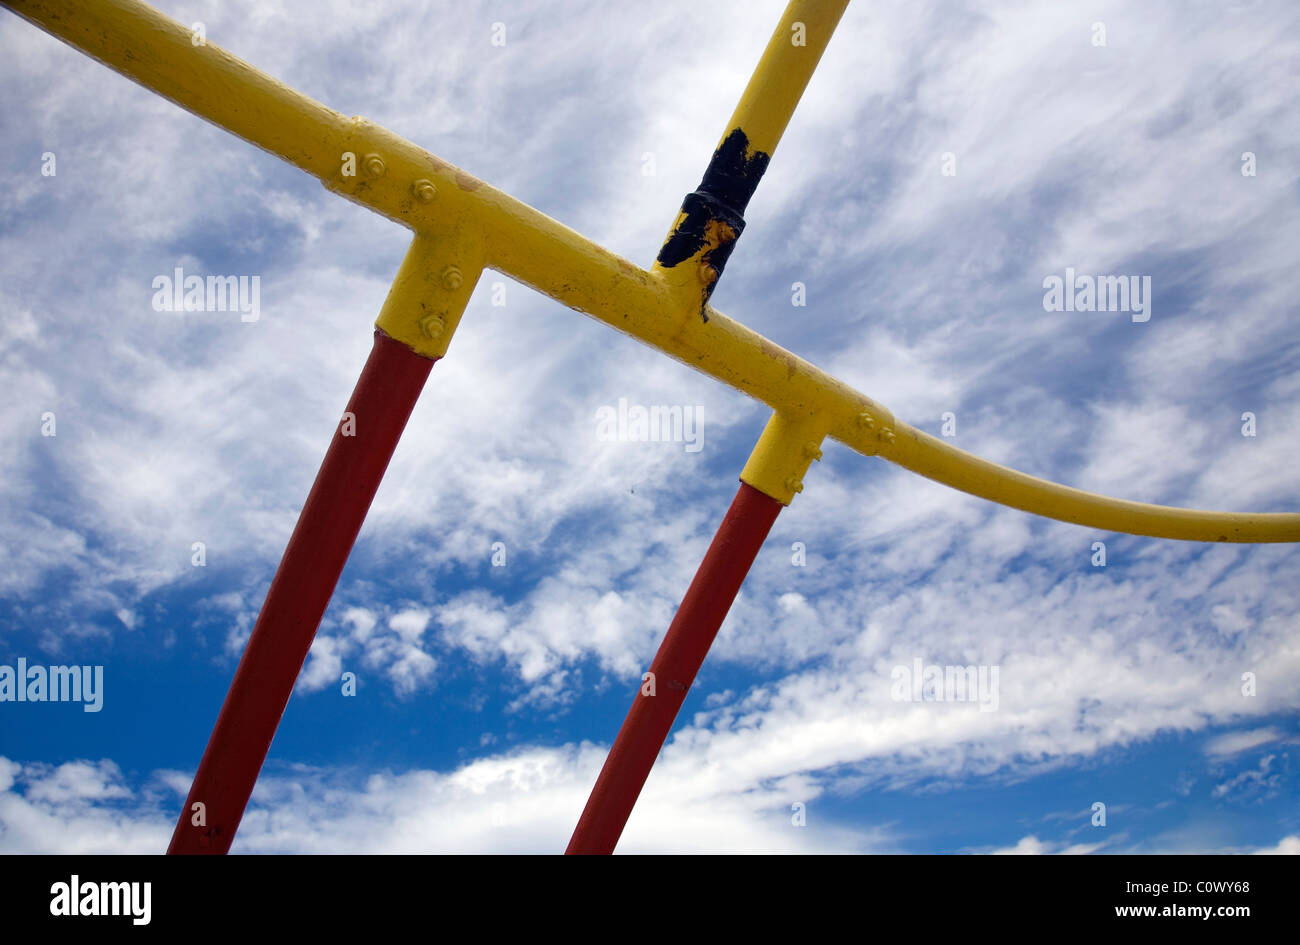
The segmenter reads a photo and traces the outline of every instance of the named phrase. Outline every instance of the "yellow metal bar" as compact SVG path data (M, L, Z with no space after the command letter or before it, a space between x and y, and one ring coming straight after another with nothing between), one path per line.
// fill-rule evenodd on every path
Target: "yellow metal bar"
M743 214L849 0L791 0L767 45L716 148L698 188L685 198L651 271L671 287L683 304L705 317L708 300L745 225Z
M769 155L773 153L837 25L850 0L791 0L786 9L733 113L723 140L732 129L740 128L745 132L751 151L760 151Z
M255 145L320 178L337 170L348 118L310 99L210 43L195 46L191 30L146 4L129 0L96 0L92 2L20 0L3 4L30 22L158 94Z
M1175 508L1104 497L1024 474L978 457L905 424L899 424L896 439L883 457L933 480L986 499L1047 517L1109 531L1174 539L1213 542L1300 542L1300 515L1288 513L1228 513Z
M444 240L418 232L414 237L377 319L376 326L389 336L421 355L433 359L443 357L482 272L482 257L472 233L462 235L460 240Z
M803 490L803 478L812 463L822 457L821 444L827 432L819 416L794 417L777 412L771 417L742 471L740 479L752 487L788 506L796 494Z
M201 116L318 177L329 188L462 253L471 261L462 275L470 289L481 265L495 268L763 402L787 418L812 418L829 435L865 455L877 455L967 492L1045 516L1113 531L1203 541L1300 541L1300 515L1203 512L1136 503L1091 494L1031 477L967 454L896 421L888 409L706 305L701 318L668 283L387 130L359 118L348 119L267 76L212 44L193 46L189 30L137 0L13 0L4 4L45 30ZM761 82L736 111L742 124L752 112L754 139L773 147L790 116L760 118ZM435 350L440 346L426 335L421 341L409 325L394 328L417 350ZM403 269L412 279L425 243L415 240ZM813 24L821 4L799 2ZM774 37L768 48L773 56L789 57ZM825 44L816 29L809 29L807 42ZM824 5L838 19L839 0ZM350 175L347 154L356 159Z

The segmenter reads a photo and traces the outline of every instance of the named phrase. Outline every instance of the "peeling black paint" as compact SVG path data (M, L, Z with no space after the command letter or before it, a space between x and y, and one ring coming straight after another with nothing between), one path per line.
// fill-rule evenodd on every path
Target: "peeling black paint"
M716 273L704 286L701 313L745 225L743 213L769 163L770 154L757 152L747 158L748 138L739 127L729 133L715 152L697 190L685 197L681 208L682 218L660 250L657 260L662 267L671 268L692 257L708 244L712 227L717 245L702 258Z
M742 129L736 128L731 131L715 152L698 190L711 195L733 212L738 218L742 215L768 166L770 155L764 152L757 152L751 157L747 157L749 141Z
M671 268L692 257L706 245L709 224L715 220L726 224L734 234L731 239L718 246L708 255L707 260L718 271L723 267L734 243L744 226L743 218L729 211L726 206L712 199L706 194L697 191L689 194L683 200L681 211L684 217L661 247L657 260L664 268Z

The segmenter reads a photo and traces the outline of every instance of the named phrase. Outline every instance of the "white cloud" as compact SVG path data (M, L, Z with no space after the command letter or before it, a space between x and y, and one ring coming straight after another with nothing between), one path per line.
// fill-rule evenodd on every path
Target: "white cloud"
M232 853L349 853L506 852L552 853L563 851L605 754L598 746L584 745L553 749L526 749L477 760L449 773L426 771L371 775L360 787L348 784L348 774L298 767L290 774L266 774L259 782ZM708 777L677 784L670 795L652 791L637 808L620 843L619 852L871 852L892 848L886 832L854 829L819 821L815 805L810 805L806 827L793 826L789 787L716 790ZM58 852L158 852L165 849L174 818L168 813L181 799L188 782L167 773L159 779L176 793L119 810L96 807L83 795L33 796L46 782L34 779L25 796L12 785L21 767L0 757L0 849L7 853ZM130 797L130 792L117 783L112 797Z
M262 776L232 853L372 853L489 852L554 853L564 849L605 753L597 746L585 744L552 749L528 748L477 759L451 772L374 773L357 784L355 772L297 766ZM620 842L619 852L885 853L901 851L900 838L887 828L850 827L822 818L817 785L795 779L748 787L688 765L673 765L670 772L656 770ZM0 851L7 853L161 852L167 845L176 809L188 789L190 779L176 772L156 772L145 791L132 793L111 761L69 763L56 769L21 765L0 756ZM1008 846L972 851L999 854L1088 854L1115 844L1045 840L1031 834ZM1203 846L1204 852L1300 853L1298 837L1285 836L1275 846L1249 849ZM806 826L794 826L790 806L797 801L806 805Z
M1278 728L1270 727L1244 731L1228 732L1210 739L1203 747L1205 753L1213 758L1225 758L1281 739L1284 735Z
M1216 785L1210 793L1212 798L1219 799L1231 796L1235 798L1245 797L1254 798L1275 794L1281 785L1281 775L1273 770L1273 763L1277 756L1270 754L1261 758L1256 768L1243 771L1226 781Z
M1132 498L1238 509L1295 509L1293 432L1300 425L1300 384L1293 358L1298 116L1287 93L1298 13L1286 3L1190 14L1183 4L1100 4L1090 18L1106 19L1113 46L1093 49L1084 23L1059 5L991 4L977 15L909 4L851 7L754 201L749 225L717 296L719 306L933 431L944 409L959 417L957 444L1042 475ZM0 30L10 83L41 90L6 104L2 128L20 146L60 142L60 177L40 183L29 172L5 171L0 205L15 225L0 238L0 384L13 394L0 433L0 595L28 607L49 651L95 631L86 614L115 614L132 633L157 633L144 599L153 592L196 586L220 626L211 647L232 662L252 620L363 358L407 235L10 18ZM721 798L695 815L663 799L673 783L659 777L637 842L853 847L859 836L786 833L775 788L794 779L816 791L847 765L868 784L912 783L927 776L1009 778L1171 733L1261 725L1213 737L1206 753L1223 759L1272 729L1251 720L1297 708L1299 610L1292 546L1244 550L1125 539L1032 520L831 446L781 519L719 637L699 688L713 685L712 668L741 669L666 749L663 766L679 775L698 770L677 799ZM358 665L403 697L435 686L455 661L504 668L512 712L562 710L578 688L637 677L648 664L734 488L743 455L767 413L688 369L510 283L502 309L487 302L488 272L447 356L436 366L362 532L348 580L313 647L299 692L321 691ZM330 104L361 111L646 265L704 162L782 3L694 5L688 12L613 5L598 11L607 37L596 45L564 14L508 6L511 44L490 62L484 25L499 17L479 2L440 25L446 55L427 56L432 8L343 4L237 6L207 2L172 14L206 19L214 40ZM595 749L527 751L472 770L482 798L453 774L413 773L375 782L339 814L376 847L401 848L395 821L424 786L439 794L438 808L416 804L411 844L439 837L438 818L457 824L454 847L553 844L563 838L591 774ZM164 317L148 308L149 280L178 262L194 267L255 266L264 277L263 320L254 325ZM1153 321L1042 311L1041 276L1076 265L1082 271L1158 270ZM997 713L897 704L888 699L888 667L916 658L1002 667ZM594 410L626 395L631 401L706 405L706 450L602 443L594 438ZM37 780L10 809L49 827L49 807L121 782L96 768ZM291 810L245 832L250 848L318 848L332 840ZM166 828L83 810L66 822L137 848ZM1215 786L1216 798L1268 785L1268 770L1247 771ZM506 803L519 828L462 825ZM490 574L492 541L509 547L508 583ZM810 307L791 309L787 286L808 282ZM1111 563L1089 566L1090 542L1106 539ZM1241 177L1243 149L1260 154L1259 178ZM369 583L376 572L402 581L401 598ZM1258 413L1259 437L1237 432L1242 410ZM958 177L938 175L938 154L958 154ZM1239 685L1245 671L1258 674L1259 696L1245 699ZM59 414L59 436L39 436L39 416ZM206 570L191 567L190 543L208 546ZM808 545L808 567L790 564L795 539ZM657 175L641 176L642 153L657 155Z
M358 672L358 680L364 681L364 674L357 671L359 667L380 672L388 681L397 696L406 697L434 683L438 660L428 652L425 631L431 617L430 610L418 607L402 609L390 614L384 624L380 624L379 611L354 606L345 608L337 621L342 623L344 632L338 633L325 629L318 633L312 644L304 670L297 683L298 691L308 693L338 684L344 671Z
M96 763L77 761L57 765L22 765L0 756L0 849L7 853L156 853L165 850L171 827L146 804L124 803L135 799L116 765L107 760Z
M1260 855L1300 855L1300 836L1292 835L1282 839L1277 846L1269 848L1263 848L1252 851L1254 853Z

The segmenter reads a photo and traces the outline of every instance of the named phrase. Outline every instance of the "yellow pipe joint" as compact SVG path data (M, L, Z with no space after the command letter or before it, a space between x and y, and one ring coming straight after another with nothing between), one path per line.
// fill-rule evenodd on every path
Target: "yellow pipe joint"
M740 480L788 507L796 494L803 491L803 479L812 463L822 458L821 445L827 433L828 425L824 418L817 416L794 416L774 411L740 475Z
M378 328L416 353L435 360L444 356L482 271L482 254L472 231L467 234L463 229L446 239L423 233L414 236L375 323Z
M810 462L803 448L829 435L864 455L878 455L938 482L1028 512L1111 531L1197 541L1300 542L1300 514L1240 514L1169 508L1095 495L992 464L897 421L888 409L704 303L714 279L700 264L735 235L706 229L703 250L683 255L694 264L643 269L390 131L360 117L349 118L307 97L209 42L195 43L191 30L138 0L4 0L18 15L162 96L318 178L326 187L412 229L416 233L376 324L427 358L442 357L484 266L494 268L767 404L775 411L741 478L788 504ZM747 135L746 158L773 152L848 0L791 0L726 128Z

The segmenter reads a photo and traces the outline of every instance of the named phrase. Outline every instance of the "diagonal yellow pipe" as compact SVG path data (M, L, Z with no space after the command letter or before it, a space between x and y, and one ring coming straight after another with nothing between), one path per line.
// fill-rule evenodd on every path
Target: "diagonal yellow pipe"
M772 35L728 123L727 130L739 128L745 130L751 150L773 153L837 25L848 5L849 0L791 0Z
M337 170L340 144L348 124L347 117L307 97L211 43L198 44L190 29L146 4L124 0L62 0L58 2L7 2L3 4L35 25L134 81L205 119L319 178Z
M330 188L425 236L411 251L441 243L463 248L468 277L482 266L493 267L769 405L787 419L773 428L772 442L798 442L784 431L806 425L865 455L878 455L932 479L974 495L1040 515L1111 531L1197 541L1260 542L1300 541L1300 514L1239 514L1178 509L1099 496L1029 476L968 454L896 420L888 409L707 305L707 321L663 280L387 130L359 118L350 119L297 92L208 42L195 46L190 30L138 0L13 0L4 4L42 29L176 103L315 176ZM805 84L808 76L790 75L785 93L777 71L736 109L756 140L774 148L799 94L764 117L762 104ZM445 346L449 331L432 341L426 325L386 323L409 346ZM840 0L826 4L837 20ZM443 289L456 296L462 288L443 283ZM797 5L817 8L810 0L796 0Z
M718 143L697 190L685 198L651 271L693 303L701 314L744 227L743 215L847 5L849 0L790 0L767 44Z

